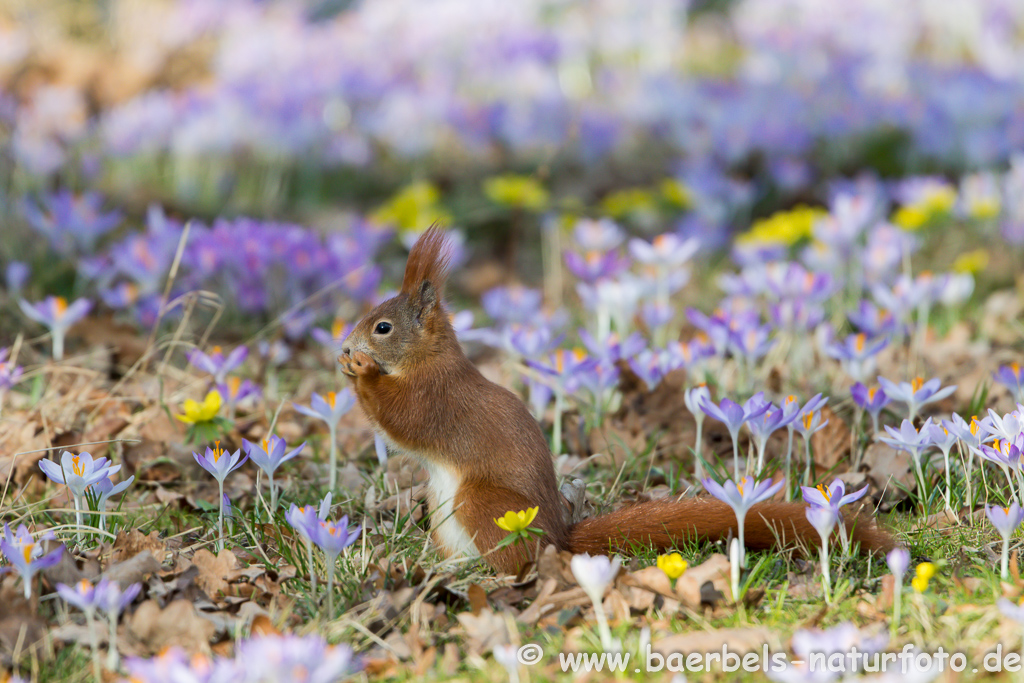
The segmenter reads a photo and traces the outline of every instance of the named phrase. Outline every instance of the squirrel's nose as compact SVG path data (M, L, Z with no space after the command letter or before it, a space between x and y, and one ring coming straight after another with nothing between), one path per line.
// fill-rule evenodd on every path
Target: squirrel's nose
M345 356L350 354L351 347L347 345L342 348L342 352Z

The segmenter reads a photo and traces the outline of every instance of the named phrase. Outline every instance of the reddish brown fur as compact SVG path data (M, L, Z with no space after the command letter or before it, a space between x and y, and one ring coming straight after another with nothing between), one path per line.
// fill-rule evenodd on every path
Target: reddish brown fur
M437 290L439 298L443 297L444 288L450 266L451 253L449 249L445 235L435 224L429 228L417 241L410 252L402 284L401 293L410 294L415 292L423 281L430 281Z
M380 305L358 324L347 341L340 361L368 418L393 444L432 465L458 474L461 481L454 499L454 519L468 532L493 568L512 574L531 558L536 549L520 544L489 553L506 535L493 521L507 512L539 507L534 526L546 531L542 541L573 552L599 554L629 549L632 544L654 545L660 551L687 537L717 540L736 532L735 515L725 503L707 498L652 502L632 506L570 526L562 516L566 504L558 489L550 452L541 429L517 396L484 378L463 353L440 300L448 268L448 251L443 233L431 227L411 250L400 295ZM819 538L805 517L803 504L765 503L751 508L745 522L745 543L752 548L766 548L800 539L813 546ZM892 538L865 519L847 521L863 551L885 551L893 546ZM374 333L381 320L394 323L394 331L384 336Z

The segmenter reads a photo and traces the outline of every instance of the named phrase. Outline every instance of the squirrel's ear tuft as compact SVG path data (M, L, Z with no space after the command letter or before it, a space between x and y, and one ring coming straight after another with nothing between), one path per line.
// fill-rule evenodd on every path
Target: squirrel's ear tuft
M421 325L424 319L432 314L439 307L440 303L439 293L430 280L423 280L416 294L410 298L416 313L416 322Z
M422 298L422 284L429 281L436 303L442 299L451 259L451 246L443 231L435 223L416 242L409 254L401 291L413 297Z

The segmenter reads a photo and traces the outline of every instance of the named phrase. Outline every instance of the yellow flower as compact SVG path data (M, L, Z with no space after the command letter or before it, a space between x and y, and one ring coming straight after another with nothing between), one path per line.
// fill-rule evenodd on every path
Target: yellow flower
M660 555L657 560L657 565L670 579L674 580L678 578L686 571L688 564L679 553L668 554Z
M487 197L496 203L514 207L523 208L536 211L542 210L548 203L548 191L531 176L512 174L506 174L487 179L484 183L483 189Z
M987 250L983 249L977 249L960 255L955 261L953 265L953 271L960 273L965 273L976 274L986 269L989 263L989 254Z
M601 202L601 207L609 216L618 219L634 214L651 213L655 212L656 205L651 193L646 190L638 188L632 188L614 192L606 196Z
M438 204L441 194L435 185L421 180L408 185L395 194L391 199L371 214L370 219L376 223L396 226L402 231L413 231L424 230L434 223L450 223L450 217Z
M184 423L192 424L211 421L218 413L223 403L223 399L220 393L215 389L209 392L204 400L201 404L192 399L185 399L183 406L184 414L176 417Z
M892 222L905 230L912 231L916 230L938 218L947 215L953 208L957 199L956 190L950 187L936 187L928 192L919 200L913 204L901 206L893 215Z
M539 507L534 507L521 511L515 512L509 511L501 518L495 518L494 520L497 525L504 530L513 533L522 531L528 528L537 515Z
M751 230L739 237L738 242L745 244L775 244L787 246L791 246L799 241L811 238L815 223L828 214L824 210L801 205L787 211L781 211L754 223Z
M688 208L691 204L690 192L684 183L675 179L669 178L662 181L659 186L660 193L664 200L670 204L682 209Z
M928 587L930 579L935 575L936 571L934 564L927 562L923 562L918 565L916 569L916 575L911 582L912 588L919 593L923 593Z

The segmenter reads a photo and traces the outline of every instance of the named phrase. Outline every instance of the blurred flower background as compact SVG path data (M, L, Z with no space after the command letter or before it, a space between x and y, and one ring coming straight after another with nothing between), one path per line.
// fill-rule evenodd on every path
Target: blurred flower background
M706 480L707 490L730 491L754 473L781 498L807 494L832 506L812 520L821 534L826 597L832 596L829 558L846 566L849 548L829 556L827 538L849 496L924 517L1024 498L1024 372L1024 2L1009 0L306 0L0 0L0 317L0 446L0 520L17 529L3 543L27 599L52 590L53 530L81 567L96 567L137 526L178 545L157 557L174 577L214 556L199 545L216 543L225 566L202 589L225 604L234 560L281 570L280 582L247 594L262 607L302 624L358 612L396 555L432 568L422 509L424 471L373 437L334 361L353 324L400 282L406 251L433 222L449 229L457 268L449 294L453 328L485 373L522 394L550 439L558 475L587 477L598 504L678 495ZM125 665L137 680L165 680L161 671L232 671L237 680L263 680L278 666L319 656L333 681L359 665L348 649L287 635L264 646L275 666L240 674L257 644L201 661L158 642ZM138 610L128 602L112 612L112 643L121 612L137 635L155 599L176 594L150 572ZM589 579L577 558L571 572L594 600L602 644L612 637L600 602L609 581ZM380 638L363 627L342 633L379 673ZM1003 537L1002 577L1019 517L1001 506L988 514ZM207 655L236 636L220 625L217 638L201 629L186 650ZM689 559L663 570L674 581L702 575ZM738 545L731 594L741 593ZM55 526L72 505L76 523ZM327 611L317 599L321 569Z

